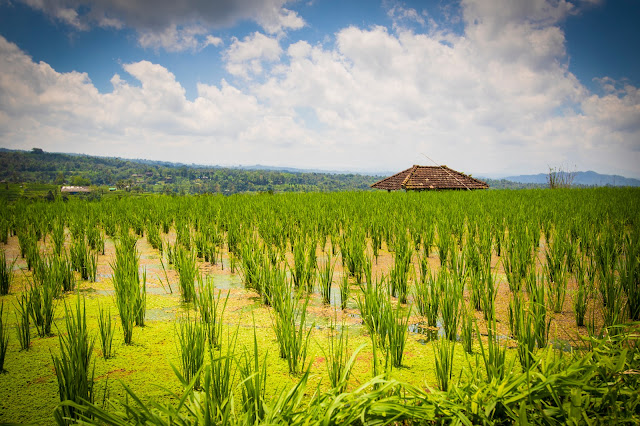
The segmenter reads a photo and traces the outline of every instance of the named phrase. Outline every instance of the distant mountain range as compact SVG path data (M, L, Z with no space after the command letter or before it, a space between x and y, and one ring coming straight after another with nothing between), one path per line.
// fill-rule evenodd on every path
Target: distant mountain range
M602 174L592 171L579 171L575 173L573 185L590 186L640 186L640 179L628 178L617 175L610 175ZM541 174L510 176L502 178L508 181L530 184L539 184L546 185L548 175L544 173L539 173Z

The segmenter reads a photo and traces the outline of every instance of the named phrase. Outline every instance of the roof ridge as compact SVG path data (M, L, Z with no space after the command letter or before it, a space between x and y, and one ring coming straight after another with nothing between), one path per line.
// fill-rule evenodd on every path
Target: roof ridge
M411 178L419 166L414 164L410 171L405 178L401 184L401 188L405 188L407 183Z

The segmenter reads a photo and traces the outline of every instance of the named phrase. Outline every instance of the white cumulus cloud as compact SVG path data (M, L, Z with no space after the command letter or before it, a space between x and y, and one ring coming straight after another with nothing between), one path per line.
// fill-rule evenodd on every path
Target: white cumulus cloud
M593 93L580 83L567 66L564 35L558 24L573 9L568 2L496 2L493 9L482 2L463 1L465 31L458 35L444 31L420 33L405 29L347 27L335 33L335 44L314 44L256 32L241 40L233 39L222 56L235 85L223 79L216 85L198 84L195 100L186 99L184 86L164 66L146 61L124 64L122 74L112 77L113 90L100 94L86 74L58 72L45 63L37 63L12 43L0 38L0 144L5 147L29 149L35 145L51 151L68 151L213 164L261 164L316 168L362 170L400 170L416 163L430 164L423 154L464 172L519 174L545 171L549 165L574 164L577 169L640 176L640 91L626 82L602 77L603 94Z

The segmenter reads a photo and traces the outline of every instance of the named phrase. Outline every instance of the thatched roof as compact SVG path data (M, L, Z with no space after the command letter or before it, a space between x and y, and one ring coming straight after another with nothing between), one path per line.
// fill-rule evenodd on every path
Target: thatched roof
M486 183L472 177L456 171L445 166L423 166L415 165L410 168L382 180L371 185L372 188L381 189L390 191L403 189L408 190L423 190L464 189L485 189L489 187Z

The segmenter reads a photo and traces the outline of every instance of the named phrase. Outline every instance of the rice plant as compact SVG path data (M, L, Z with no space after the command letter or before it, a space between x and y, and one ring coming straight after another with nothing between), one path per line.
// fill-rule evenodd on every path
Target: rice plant
M147 294L146 285L146 268L142 275L142 285L138 284L140 290L136 289L133 300L134 301L133 305L134 319L136 326L145 327L146 305L146 292Z
M67 292L75 290L76 286L76 279L71 262L68 256L58 255L60 256L53 256L50 261L50 267L52 270L52 274L60 285L62 291ZM95 282L95 272L93 272L93 277ZM98 269L94 267L93 271Z
M389 304L382 305L386 308L383 312L385 315L384 321L386 324L382 328L387 330L386 335L387 340L385 345L391 364L395 367L401 367L408 333L408 323L411 312L410 305L404 314L399 302L393 310Z
M438 234L437 243L438 253L440 261L441 266L445 266L447 263L452 241L450 231L449 224L443 221L439 221L437 227L437 236Z
M247 243L241 245L241 267L245 288L257 290L260 264L259 252L256 250L257 244L253 241L247 241ZM230 260L235 261L235 257L230 253ZM233 262L232 264L232 273L233 271Z
M97 254L97 252L102 252L103 256L105 253L105 243L103 235L101 231L98 227L94 226L87 227L86 237L87 235L87 243L91 250Z
M10 228L9 223L5 218L1 218L3 219L0 219L0 242L4 244L8 243L9 230Z
M84 280L90 280L95 281L96 262L94 256L86 243L83 235L81 239L75 239L72 244L70 249L71 255L71 260L74 270L80 272L81 278Z
M484 285L482 286L483 290L480 296L481 307L485 321L492 321L495 317L495 301L497 293L497 284L495 275L491 275L491 268L489 264L485 264L480 273L481 275L481 279Z
M602 305L602 310L604 327L607 329L610 334L621 331L618 325L624 322L624 318L628 311L626 306L627 300L623 297L624 291L617 278L612 274L605 274L605 281L600 284L609 288L606 290L607 294L608 302Z
M228 292L225 298L221 300L221 292L214 296L215 287L211 276L202 277L202 275L198 275L198 283L199 291L196 296L196 302L200 315L200 319L204 328L208 343L211 348L219 347L221 342L223 322L223 317L229 298L230 292Z
M78 294L75 312L65 305L65 315L66 333L60 333L59 339L60 347L60 357L52 355L58 387L60 402L70 401L81 406L94 403L94 367L91 367L94 338L90 336L87 327L86 309L84 301ZM53 413L58 424L70 424L80 417L80 410L72 405L60 404Z
M351 371L349 367L349 360L355 356L365 346L362 346L351 354L349 353L348 344L348 336L349 332L348 328L343 322L339 331L337 325L336 313L331 319L328 329L328 350L326 351L321 347L324 354L331 387L341 392L345 391Z
M484 281L482 278L482 273L478 270L472 270L470 273L469 287L470 293L470 302L474 309L479 311L482 310L482 301L484 294L483 294L485 290L484 285Z
M446 336L449 340L456 341L457 334L460 310L462 299L462 285L455 279L443 268L438 275L439 286L442 289L440 303L442 318L442 325Z
M103 358L108 359L115 355L112 344L115 331L115 323L112 323L110 309L105 311L102 306L99 306L98 325L102 350Z
M427 322L430 327L436 327L440 308L440 297L439 284L437 278L428 269L428 267L421 267L420 280L416 283L414 297L414 302L419 314L427 319Z
M16 329L18 340L20 344L21 350L29 350L31 341L30 326L30 310L28 294L24 293L17 298L17 305L15 310L16 320Z
M4 314L4 302L0 302L0 373L4 373L4 366L6 354L8 346L9 338L9 334L7 330L7 320Z
M326 260L319 269L319 273L318 282L319 284L321 297L324 304L329 304L331 299L331 288L333 279L334 269L334 265L330 254L328 254Z
M195 283L198 272L198 268L196 263L195 254L191 251L187 250L180 246L177 246L175 253L175 268L179 276L179 284L181 291L181 300L185 303L189 303L195 300Z
M406 233L400 233L400 235L396 241L394 260L394 264L390 273L390 289L392 296L397 297L400 303L406 304L408 292L408 280L412 255L412 251L407 238Z
M501 380L505 377L505 372L509 371L511 368L505 365L506 355L506 347L501 345L496 331L496 325L495 320L487 324L487 345L486 350L483 342L481 338L479 338L481 357L483 361L487 378L487 382L491 382L494 380ZM479 331L476 324L477 335L480 336Z
M516 337L518 344L517 350L518 352L518 357L523 370L529 370L535 364L535 357L534 353L536 346L536 332L534 325L533 316L528 311L524 311L516 324Z
M589 274L586 272L584 264L582 261L578 261L576 268L577 269L576 276L577 289L575 291L573 295L573 308L577 326L580 327L585 325L585 317L587 310L588 302L591 296L593 285L589 278Z
M518 292L511 294L508 307L508 315L509 327L511 334L514 338L518 338L518 334L520 327L521 322L525 312L524 303L524 298L522 294Z
M315 243L310 243L305 239L302 238L297 240L293 246L294 261L294 265L290 272L293 279L294 286L297 288L302 288L309 292L313 290L314 274L316 266L315 253Z
M8 264L6 258L6 254L4 249L0 249L0 295L8 295L14 278L13 267L16 261L16 259L12 262Z
M219 356L215 356L211 350L209 353L209 364L205 367L203 375L203 384L202 389L205 395L204 404L198 405L203 406L204 415L210 417L214 420L213 424L224 424L232 415L234 407L234 388L236 383L237 369L237 365L235 356L237 340L237 329L236 332L228 337L225 347L221 349Z
M545 252L546 263L545 267L545 271L547 275L548 282L558 282L562 279L561 274L563 275L566 267L566 251L565 246L567 242L564 236L559 234L555 228L554 228L547 238L547 242Z
M509 285L510 290L513 292L520 291L521 286L533 264L533 257L531 253L531 249L532 243L528 233L521 229L512 229L509 234L509 238L506 241L505 253L502 259L504 269Z
M390 304L386 289L385 278L383 275L375 284L371 282L360 285L361 292L361 296L356 298L356 303L364 324L369 332L370 336L378 338L379 346L384 346L386 341L387 330L386 314Z
M473 310L468 307L463 303L462 321L461 328L461 333L460 335L464 351L468 353L473 353L473 327L475 320L473 314Z
M46 280L39 283L31 282L27 291L28 295L29 314L30 314L39 336L44 337L51 335L51 330L53 323L55 307L55 297L56 293L55 284L51 281Z
M200 375L202 367L204 363L204 357L206 349L205 343L206 339L206 331L201 322L193 321L188 317L178 321L175 326L177 339L177 350L180 356L182 374L187 382L194 381L194 388L199 390L200 384Z
M449 389L452 376L455 347L455 342L448 339L439 339L433 346L436 378L438 383L439 389L446 393Z
M346 309L348 300L350 296L350 284L348 280L349 275L345 272L343 272L340 279L339 286L340 295L341 303L341 309Z
M566 296L568 275L563 267L554 272L553 276L555 281L547 281L548 291L547 289L548 298L554 313L558 313L562 312Z
M640 234L636 228L634 235L627 238L625 246L624 256L620 256L617 267L619 274L620 285L625 292L629 314L629 319L636 321L640 320Z
M541 348L547 345L551 319L547 315L547 304L544 281L544 277L538 277L536 273L532 271L528 276L527 282L529 289L529 311L532 316L535 338L537 347Z
M259 424L261 420L265 418L266 404L267 362L267 354L265 353L264 359L260 362L255 325L254 323L253 346L251 352L245 347L238 363L238 369L240 374L241 388L241 402L240 409L243 416L243 422L246 424Z
M349 272L349 274L355 278L357 284L361 284L363 280L364 268L366 260L366 243L363 235L360 232L358 227L347 237L343 235L340 241L340 250L342 258L342 262L343 268Z
M312 327L307 328L306 323L307 308L310 298L299 293L290 294L289 292L282 292L277 303L273 305L275 309L274 324L274 328L280 351L280 357L286 359L290 374L297 374L306 368L306 361L310 336Z
M113 271L113 282L116 304L119 314L124 337L125 344L132 344L133 329L136 324L143 325L144 321L146 293L146 272L143 277L145 280L141 289L140 284L140 279L138 267L139 261L136 249L135 238L128 237L127 233L116 242L116 256L115 263L110 264Z

